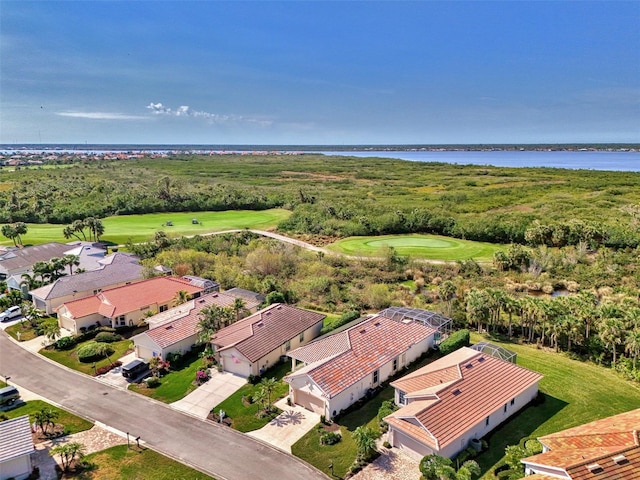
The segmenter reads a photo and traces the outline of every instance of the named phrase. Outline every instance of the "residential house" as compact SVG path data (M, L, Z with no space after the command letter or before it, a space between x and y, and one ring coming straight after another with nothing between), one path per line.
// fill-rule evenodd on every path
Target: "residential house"
M12 276L19 276L25 273L31 272L32 265L40 261L48 261L52 258L57 257L62 257L65 253L73 248L68 245L55 242L48 243L22 248L10 248L0 254L0 280L6 280Z
M388 440L391 445L402 449L412 456L419 459L426 455L433 454L451 458L487 434L535 398L538 393L538 383L542 375L472 348L464 347L425 366L391 383L395 390L395 402L401 408L384 419L389 425Z
M104 290L132 283L143 280L143 267L139 264L136 256L127 253L117 252L106 256L98 262L100 268L82 273L64 276L49 284L30 291L31 297L34 305L48 314L53 314L56 309L64 303L94 295Z
M576 480L603 480L607 479L624 480L640 479L640 408L631 411L558 432L538 438L543 446L543 453L522 459L524 466L527 480L553 480L557 479Z
M247 317L221 329L213 335L211 342L217 358L223 367L225 371L244 377L251 375L259 375L268 368L278 363L282 356L286 355L288 351L299 346L304 345L319 335L325 315L284 304L273 304Z
M89 242L74 242L66 244L52 242L18 249L10 249L0 255L0 279L6 280L8 289L20 290L26 295L28 291L24 281L24 274L33 275L33 265L37 262L47 262L54 258L60 258L66 255L74 255L78 257L79 265L73 268L89 271L100 267L100 261L105 257L105 251L102 245Z
M379 313L345 330L326 336L304 347L299 348L288 353L293 362L293 372L283 379L290 384L290 395L294 403L331 419L419 357L435 345L440 328L445 328L449 320L424 310L391 308ZM425 318L437 319L436 323L430 324ZM297 361L302 362L304 366L299 368Z
M31 454L34 450L34 446L29 418L28 414L22 416L0 422L0 480L6 480L10 479L21 480L28 478L32 472L32 467Z
M168 354L173 353L185 354L198 342L198 324L201 318L200 313L203 309L214 305L222 307L233 308L235 297L219 292L213 292L192 300L151 317L146 320L150 326L149 330L133 337L135 352L137 357L147 360L153 357L159 356L166 359ZM247 311L254 308L259 304L255 302L246 304Z
M242 299L247 305L252 304L252 305L257 303L258 306L262 304L266 299L264 295L244 289L235 287L225 291L226 294ZM248 309L253 313L257 312L257 307L254 309Z
M191 282L181 278L173 277L155 277L146 280L114 288L104 290L89 297L64 303L57 310L58 322L61 327L76 333L82 328L86 328L92 325L107 325L113 327L133 326L138 324L145 318L158 312L163 312L176 305L179 291L186 291L189 298L196 298L201 295L202 287L194 286Z

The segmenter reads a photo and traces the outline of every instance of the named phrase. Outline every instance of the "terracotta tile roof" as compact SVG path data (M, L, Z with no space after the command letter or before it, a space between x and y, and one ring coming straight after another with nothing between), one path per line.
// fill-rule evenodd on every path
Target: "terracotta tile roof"
M0 462L4 462L23 455L27 455L34 451L34 446L32 438L30 423L28 414L16 418L0 422Z
M315 362L291 374L289 378L304 374L309 375L322 390L327 397L331 398L408 350L410 346L435 334L436 330L421 323L413 321L403 322L376 315L347 330L295 350L287 354L292 358L312 360ZM320 358L325 347L324 359Z
M422 390L426 391L427 400L417 399L387 417L386 420L401 431L418 433L417 440L441 450L465 432L540 380L543 375L465 347L455 353L456 366L451 366L452 358L444 357L420 369L408 376L409 380L401 379L393 383L396 388L400 385L408 390L405 393L410 395ZM410 426L412 421L416 422L424 428L419 432ZM457 370L458 379L451 380L454 370ZM420 404L424 407L416 413L417 408L414 404ZM414 417L411 421L401 417ZM438 388L440 380L444 381ZM437 400L432 399L435 393Z
M537 466L550 467L565 470L572 480L603 479L629 480L640 479L640 409L631 411L538 438L550 451L523 459L522 462L533 467Z
M167 303L174 299L177 293L183 289L191 295L203 291L200 287L193 286L188 281L173 277L155 277L143 281L106 290L96 295L63 304L73 318L79 318L95 313L99 313L106 317L111 318L137 310L147 305Z
M197 333L197 327L200 320L200 313L202 309L214 305L222 307L232 307L235 299L234 297L221 293L215 292L193 300L181 305L168 310L148 319L152 323L154 317L165 316L168 320L157 324L149 330L133 337L134 341L136 337L145 335L152 339L160 348L165 348L181 341Z
M301 333L324 319L326 315L283 304L274 304L250 316L220 330L212 338L212 342L218 350L234 347L251 362L256 361Z

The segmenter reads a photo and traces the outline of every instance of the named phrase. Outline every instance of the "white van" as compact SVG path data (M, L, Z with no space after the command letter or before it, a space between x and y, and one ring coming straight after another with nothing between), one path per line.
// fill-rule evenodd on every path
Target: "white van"
M22 316L21 306L13 306L1 313L0 314L0 321L6 321Z

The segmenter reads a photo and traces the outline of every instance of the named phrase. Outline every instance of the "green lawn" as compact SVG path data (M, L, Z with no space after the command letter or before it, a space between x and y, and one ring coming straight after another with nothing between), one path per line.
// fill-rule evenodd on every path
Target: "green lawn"
M271 418L258 416L259 404L253 403L246 405L243 403L242 398L252 396L260 389L259 385L254 385L247 383L238 390L232 395L212 409L216 414L222 409L232 422L232 428L242 432L248 432L261 428L269 422ZM285 396L288 392L288 384L281 380L290 370L291 365L289 361L277 365L265 373L264 378L276 378L278 382L276 387L272 394L272 402Z
M25 415L29 415L32 423L34 422L34 414L44 408L48 408L58 413L58 417L55 422L64 426L70 434L81 432L92 428L93 424L90 422L41 400L31 400L3 413L10 419Z
M48 358L56 362L66 366L74 370L90 375L94 375L94 362L83 363L78 360L76 352L80 347L93 340L77 344L73 349L65 350L42 349L39 353ZM96 369L110 364L110 361L115 361L126 354L131 348L132 342L128 339L119 341L110 344L115 351L110 357L110 360L105 358L95 363Z
M404 255L419 258L433 260L453 261L473 259L480 262L492 262L494 252L504 248L499 245L488 243L463 240L450 237L431 235L413 235L407 235L352 237L340 240L328 246L330 250L340 253L358 256L379 256L384 255L384 247L393 247L399 255Z
M102 220L106 232L101 240L115 244L123 244L129 241L138 242L149 241L157 231L163 230L170 236L194 235L233 229L270 229L289 216L290 212L283 209L271 209L260 211L237 211L233 210L213 212L158 213L137 215L128 215L107 217ZM76 238L65 239L62 233L64 225L44 224L28 224L28 233L22 236L22 240L25 245L56 241L61 242L68 242ZM12 245L12 241L2 237L0 241L0 245ZM194 218L198 220L201 224L191 224ZM168 221L172 222L174 226L163 226Z
M199 480L214 480L213 478L156 452L150 449L128 449L126 445L120 445L85 456L85 460L97 467L93 470L83 472L75 478L82 480L127 480L131 479L142 480L176 480L180 479Z
M545 402L540 405L527 408L500 428L494 431L490 438L490 449L477 458L483 472L489 472L502 458L507 445L517 444L521 438L528 436L537 437L638 408L640 404L640 387L619 377L610 369L570 359L564 355L537 349L531 346L500 342L493 339L488 340L518 353L517 364L541 373L545 376L540 382L540 389L545 395ZM487 338L473 333L472 342L487 341ZM488 473L482 478L493 478Z
M24 322L20 322L6 328L5 332L15 339L20 341L25 341L34 339L38 336L34 328L30 324L29 322L25 321ZM20 338L18 339L18 333L20 333Z
M144 385L144 382L138 385L134 384L128 386L130 390L166 403L171 403L181 399L197 387L194 383L196 372L202 364L202 359L196 354L189 354L181 359L180 364L175 366L176 370L172 370L167 374L160 378L160 386L153 388L149 388Z

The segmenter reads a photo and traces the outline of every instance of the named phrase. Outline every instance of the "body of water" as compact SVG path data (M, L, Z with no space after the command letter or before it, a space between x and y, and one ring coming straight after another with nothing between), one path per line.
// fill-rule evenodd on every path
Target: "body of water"
M438 162L465 165L478 165L504 167L546 167L557 168L640 172L640 152L579 151L326 151L318 152L328 156L333 155L359 157L374 157L399 159L418 162Z

